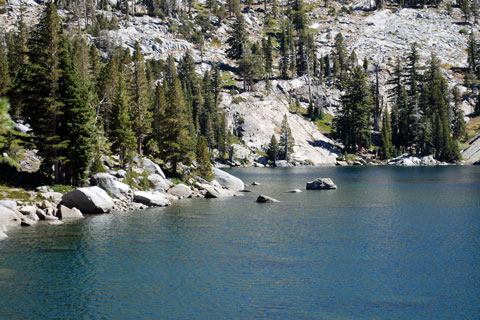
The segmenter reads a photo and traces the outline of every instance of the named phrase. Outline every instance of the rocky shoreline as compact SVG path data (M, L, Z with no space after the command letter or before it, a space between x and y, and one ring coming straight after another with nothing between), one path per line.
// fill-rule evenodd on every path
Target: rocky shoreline
M121 212L135 210L142 210L153 207L171 206L174 202L189 198L220 198L242 196L240 192L244 190L245 186L243 181L216 167L212 168L215 178L210 182L194 175L185 183L175 183L166 177L158 164L147 158L135 159L135 166L131 169L138 174L135 178L130 178L135 185L143 184L149 186L145 188L132 187L124 182L127 178L127 172L121 169L92 175L89 186L75 189L64 194L53 191L49 186L41 186L36 188L37 193L43 200L34 202L17 200L0 200L0 240L7 237L6 232L13 227L24 227L31 226L41 221L49 225L61 225L65 220L83 218L85 214L99 214ZM431 156L420 157L405 154L381 163L368 157L359 157L354 161L337 161L336 166L377 165L410 166L432 166L455 165L437 161ZM300 166L300 163L291 163L281 160L273 164L280 167ZM255 162L249 167L256 167L262 163ZM233 164L222 167L240 167ZM258 202L276 202L268 200ZM262 167L272 166L268 163ZM333 186L333 182L327 181Z
M49 225L62 225L64 220L83 218L85 214L101 214L135 210L141 210L153 207L163 207L172 205L174 202L189 198L219 198L241 196L240 191L244 190L244 183L239 179L217 168L213 168L215 179L210 182L194 175L185 183L175 183L166 177L159 166L148 158L144 158L136 161L136 166L132 169L139 174L136 178L130 178L135 185L141 184L149 186L142 189L131 186L123 182L127 177L127 173L123 170L112 170L108 173L97 173L90 178L90 186L78 188L63 194L54 191L47 186L37 187L37 194L44 199L36 202L16 200L0 200L0 240L7 238L6 232L12 228L32 226L41 221Z

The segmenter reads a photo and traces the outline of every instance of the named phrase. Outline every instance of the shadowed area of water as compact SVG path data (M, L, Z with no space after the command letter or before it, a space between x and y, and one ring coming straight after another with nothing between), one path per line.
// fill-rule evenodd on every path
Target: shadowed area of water
M328 319L480 319L480 167L432 167L416 168L366 167L320 168L304 167L268 169L253 168L228 170L245 181L250 192L234 199L196 199L179 202L171 207L116 214L92 216L57 227L42 225L10 232L8 238L0 243L0 319ZM305 191L305 183L317 177L331 177L339 188L333 191ZM253 201L261 193L279 199L280 203L258 204ZM290 194L285 191L297 188L304 189L302 194ZM249 186L252 181L261 182L262 186Z

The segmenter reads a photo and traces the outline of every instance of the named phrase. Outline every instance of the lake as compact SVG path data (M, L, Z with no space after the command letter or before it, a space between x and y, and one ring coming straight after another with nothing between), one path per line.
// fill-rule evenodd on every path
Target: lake
M480 166L452 166L448 167L336 167L260 168L232 169L227 171L243 179L251 192L242 197L223 199L192 199L178 202L171 207L124 213L89 216L57 227L41 225L10 232L8 238L0 243L0 319L374 319L480 319ZM338 186L337 190L305 190L305 183L318 177L331 177ZM259 204L253 202L260 193L276 198L281 203ZM292 194L284 192L296 188L302 189L304 193ZM259 181L262 186L250 186L252 181Z

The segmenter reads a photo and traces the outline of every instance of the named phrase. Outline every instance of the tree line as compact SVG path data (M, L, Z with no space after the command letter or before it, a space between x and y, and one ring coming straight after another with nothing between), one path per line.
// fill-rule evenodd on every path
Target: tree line
M15 120L21 120L31 125L34 133L32 139L42 159L41 171L55 182L77 185L84 183L89 174L102 169L100 158L104 151L119 154L122 165L128 167L135 154L147 154L152 157L162 159L175 176L179 162L189 164L195 159L200 166L199 171L206 178L211 178L210 161L212 150L217 149L217 159L226 159L232 154L229 146L232 138L227 128L225 114L219 110L221 83L221 72L216 66L202 75L196 73L193 58L186 52L177 65L171 55L166 61L145 61L139 43L135 44L133 52L119 48L106 59L101 59L95 46L87 44L83 38L65 30L59 17L54 3L48 2L39 23L29 31L22 18L18 20L18 32L8 34L5 43L0 46L0 96L7 97L11 104L10 115Z

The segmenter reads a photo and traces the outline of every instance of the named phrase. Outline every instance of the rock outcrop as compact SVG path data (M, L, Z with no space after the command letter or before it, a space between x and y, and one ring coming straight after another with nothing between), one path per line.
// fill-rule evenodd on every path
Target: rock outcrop
M236 177L220 169L216 168L212 168L213 172L215 176L215 180L224 188L230 189L234 191L239 191L245 189L243 181Z
M104 190L96 186L91 187L79 188L63 195L62 200L62 204L69 208L73 208L74 207L78 209L83 213L107 213L111 211L114 205L113 201L108 194Z
M307 181L306 188L308 190L324 190L337 189L337 187L332 180L333 179L327 178L318 178L312 181L308 182Z

